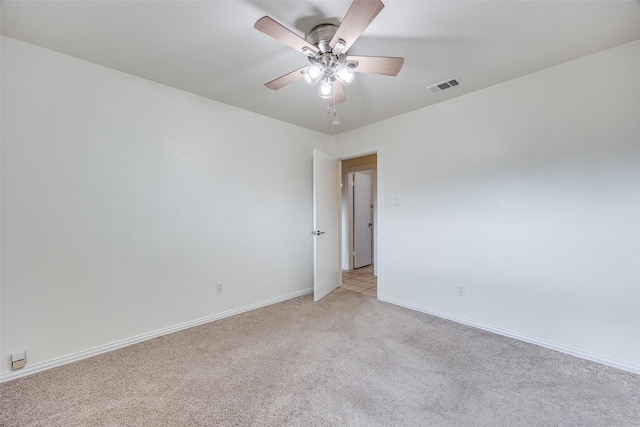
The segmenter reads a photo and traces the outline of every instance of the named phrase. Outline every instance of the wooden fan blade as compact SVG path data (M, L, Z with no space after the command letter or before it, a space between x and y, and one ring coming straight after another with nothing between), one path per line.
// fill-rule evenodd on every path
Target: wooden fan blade
M302 78L303 76L302 71L308 66L305 66L291 72L269 82L264 85L273 90L277 90L281 88Z
M312 51L314 54L318 54L319 50L314 46L310 44L305 40L268 16L266 16L261 18L255 23L254 28L293 48L298 51L303 53L303 47L305 47Z
M375 18L384 7L384 4L379 0L354 0L330 43L332 50L340 39L345 40L345 47L341 53L345 53Z
M334 81L333 86L334 93L334 97L333 97L329 99L329 103L332 107L333 106L337 105L346 101L346 97L344 91L344 89L341 83L337 81Z
M347 56L346 61L358 61L358 66L354 69L356 72L378 74L382 75L395 76L398 74L403 65L404 58L400 57L390 57L368 56Z

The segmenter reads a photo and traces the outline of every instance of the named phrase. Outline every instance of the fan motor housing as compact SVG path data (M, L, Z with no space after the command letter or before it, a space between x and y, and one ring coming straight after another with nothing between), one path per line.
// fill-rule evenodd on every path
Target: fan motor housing
M332 50L330 43L338 29L338 26L331 24L320 24L312 29L306 37L307 41L318 48L321 54L330 53Z

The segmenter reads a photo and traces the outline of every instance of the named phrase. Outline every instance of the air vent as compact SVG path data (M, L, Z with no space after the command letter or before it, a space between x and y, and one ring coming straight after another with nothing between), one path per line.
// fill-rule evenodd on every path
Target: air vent
M462 84L462 82L458 78L454 78L435 84L426 88L429 92L433 94L438 93L440 92Z

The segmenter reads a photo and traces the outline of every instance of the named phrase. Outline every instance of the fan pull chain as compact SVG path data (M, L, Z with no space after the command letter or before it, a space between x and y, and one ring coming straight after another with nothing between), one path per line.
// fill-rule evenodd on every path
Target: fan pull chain
M333 116L336 116L337 112L336 105L336 96L334 91L333 98L333 109L331 109L331 100L329 99L327 100L328 106L327 104L326 112L328 115L331 114L331 110L333 112Z
M332 113L333 111L333 116L336 116L337 111L336 106L336 97L335 92L334 90L333 97L333 108ZM326 111L327 114L329 115L331 111L331 102L328 98L327 102L328 104Z
M335 88L334 86L333 99L333 115L335 118L336 114L336 97L336 93Z

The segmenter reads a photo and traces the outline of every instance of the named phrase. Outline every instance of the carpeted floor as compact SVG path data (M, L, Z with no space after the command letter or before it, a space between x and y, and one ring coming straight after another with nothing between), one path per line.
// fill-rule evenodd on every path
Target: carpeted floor
M485 426L640 426L640 376L381 302L358 293L339 288L317 304L306 296L155 339L109 353L1 384L0 425L11 426Z

